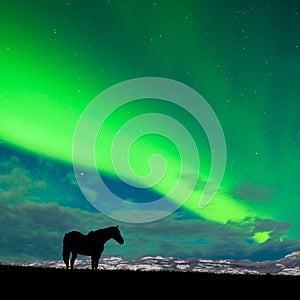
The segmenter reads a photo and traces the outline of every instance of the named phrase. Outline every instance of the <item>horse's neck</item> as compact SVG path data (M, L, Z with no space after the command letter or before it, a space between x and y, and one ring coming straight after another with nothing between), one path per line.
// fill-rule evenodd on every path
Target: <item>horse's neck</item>
M111 240L111 234L110 236L109 232L103 231L99 231L101 232L97 232L96 234L98 238L99 241L100 239L102 243L105 244L110 238Z

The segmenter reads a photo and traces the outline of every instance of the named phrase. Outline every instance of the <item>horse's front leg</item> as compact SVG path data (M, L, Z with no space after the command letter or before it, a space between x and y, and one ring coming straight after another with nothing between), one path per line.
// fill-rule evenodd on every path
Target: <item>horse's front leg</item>
M74 264L77 257L77 253L73 252L72 251L72 256L70 262L71 269L74 269Z
M92 255L91 258L92 266L92 270L97 270L98 268L98 264L100 259L101 253L100 255L98 254L94 255Z

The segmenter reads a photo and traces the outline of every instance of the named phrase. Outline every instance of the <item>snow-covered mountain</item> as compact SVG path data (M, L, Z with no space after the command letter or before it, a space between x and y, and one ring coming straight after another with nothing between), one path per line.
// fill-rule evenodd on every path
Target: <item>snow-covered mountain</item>
M149 256L136 259L127 259L122 257L108 256L103 256L100 260L99 265L99 269L112 270L128 270L151 271L177 271L202 272L232 274L250 274L293 275L300 275L300 250L287 255L281 259L277 260L270 260L259 262L255 262L248 260L214 260L195 258L180 259L171 257ZM14 265L59 268L66 268L62 260L55 260L53 261L38 261L27 263L14 263ZM78 257L75 262L75 269L91 269L91 262L89 257Z

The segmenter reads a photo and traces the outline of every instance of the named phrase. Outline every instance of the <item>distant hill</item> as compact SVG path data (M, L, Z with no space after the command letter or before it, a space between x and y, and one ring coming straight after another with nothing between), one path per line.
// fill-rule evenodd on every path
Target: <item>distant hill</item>
M99 269L103 270L126 271L167 271L205 273L225 274L264 275L284 275L299 276L300 281L300 252L293 252L278 260L270 260L259 262L255 262L248 260L216 260L197 258L189 258L183 259L171 257L150 256L134 259L128 259L123 257L113 256L102 256L99 263ZM37 261L23 263L14 263L17 265L32 267L46 267L60 269L64 269L66 264L61 260ZM75 262L75 269L91 269L91 261L89 257L79 257Z

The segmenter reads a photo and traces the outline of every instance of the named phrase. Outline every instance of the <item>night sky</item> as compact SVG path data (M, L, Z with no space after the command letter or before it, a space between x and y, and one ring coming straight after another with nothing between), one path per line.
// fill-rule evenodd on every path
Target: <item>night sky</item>
M4 0L0 5L0 261L24 261L61 259L62 240L64 233L71 230L88 231L118 224L125 240L124 246L109 240L103 255L119 255L129 258L148 256L194 257L216 259L249 259L257 261L280 258L289 253L300 249L300 186L299 181L300 151L300 2L295 0L167 1L86 1L40 0L26 1Z

